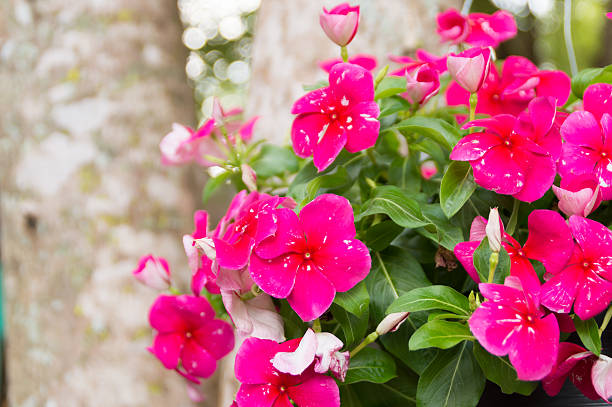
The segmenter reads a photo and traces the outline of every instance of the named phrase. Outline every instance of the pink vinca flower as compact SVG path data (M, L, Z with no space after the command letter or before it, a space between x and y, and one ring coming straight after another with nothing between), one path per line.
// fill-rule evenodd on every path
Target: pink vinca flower
M216 362L231 351L234 346L234 338L232 327L226 322L215 318L214 310L205 298L186 295L174 296L162 295L157 298L150 311L149 316L150 325L157 331L152 347L148 349L162 362L167 369L175 369L188 378L197 377L207 378L212 375L216 368Z
M471 93L476 93L482 86L489 73L491 62L491 52L489 48L475 47L462 52L459 54L450 54L447 59L447 67L450 75L461 87Z
M430 179L438 172L437 167L434 161L426 161L421 164L420 169L421 176L425 179L428 180Z
M350 204L346 198L330 194L325 194L318 197L303 208L298 216L292 210L282 209L277 212L278 222L278 229L276 234L259 245L251 259L250 268L252 278L263 291L276 298L287 298L290 305L304 321L310 321L320 316L329 308L337 292L346 292L366 277L370 270L371 260L367 247L360 241L355 239L356 234L353 211Z
M578 345L567 342L561 342L559 346L559 352L556 363L550 374L545 377L542 381L542 386L546 393L552 397L558 394L561 390L567 378L587 397L592 400L597 400L599 397L593 386L591 378L591 373L593 365L597 359L595 355Z
M468 321L471 331L482 346L493 355L500 356L508 355L511 363L515 367L519 380L539 380L547 376L551 371L555 363L558 351L560 334L557 322L553 314L545 315L539 303L539 287L524 288L519 278L511 276L506 278L505 285L483 283L479 284L480 293L487 299L474 312Z
M272 362L277 354L283 352L294 352L300 344L301 339L295 339L279 344L274 341L255 338L248 338L244 342L238 352L235 363L235 375L241 385L236 396L237 406L242 407L290 407L294 406L303 407L340 407L339 389L333 378L320 373L316 373L312 364L303 373L296 375L281 372L275 368Z
M357 54L348 58L348 63L360 66L369 71L371 71L375 69L377 65L377 60L375 56L367 54ZM328 73L330 72L332 67L338 64L343 62L341 58L335 58L320 62L319 67Z
M464 42L470 31L470 26L467 17L463 15L457 10L453 8L451 8L437 15L437 32L443 42L450 42L454 44L458 44Z
M320 25L330 40L343 47L349 44L355 36L358 29L360 10L359 6L352 7L347 3L342 3L328 11L325 7L320 14Z
M534 64L524 57L512 56L506 59L503 66L501 78L495 65L492 64L487 78L478 93L476 112L492 115L507 114L518 115L527 108L531 100L537 97L549 96L556 98L556 106L563 106L568 99L570 92L570 77L562 71L540 71ZM453 80L448 89L446 95L447 104L451 106L460 105L468 106L470 93Z
M530 260L536 260L542 262L548 273L556 273L562 270L571 255L574 243L569 229L561 215L551 210L535 210L528 216L528 226L529 234L526 242L523 246L511 236L504 232L503 225L499 224L502 238L501 244L508 253L511 260L511 266L510 275L521 278L524 283L539 285L539 281ZM481 282L473 262L474 253L486 235L488 223L484 217L476 217L472 222L469 241L457 244L454 249L454 253L465 269L475 282Z
M288 352L278 352L272 360L274 368L281 372L293 375L300 375L309 367L314 363L314 371L321 374L331 371L339 380L344 381L349 363L349 351L340 352L344 343L331 333L323 332L315 333L312 329L308 329L301 340L299 346L294 351Z
M164 290L169 288L171 283L170 279L171 275L168 263L166 259L162 257L156 257L150 254L142 257L139 261L138 266L133 272L134 277L143 284L157 290Z
M561 127L561 133L564 141L562 155L559 164L559 172L562 177L572 175L593 174L598 178L604 200L612 199L612 84L595 84L588 87L584 94L584 111L572 112Z
M606 308L612 300L612 232L605 226L595 221L574 215L570 218L568 223L576 243L571 257L563 269L556 272L549 271L553 276L542 286L541 299L542 304L552 311L563 313L570 313L573 303L575 312L583 321L598 314Z
M533 100L529 108L536 132L525 132L520 130L525 126L512 115L498 115L488 119L474 120L463 127L483 127L486 131L469 134L459 141L451 153L450 159L460 161L469 161L472 167L475 182L482 187L500 194L511 195L524 202L532 202L540 198L550 189L556 174L556 169L554 152L559 150L560 138L553 125L555 116L554 100L550 98L539 98Z
M329 74L329 86L310 92L294 103L292 113L298 115L293 122L291 134L294 149L296 154L301 157L313 156L315 165L320 172L331 164L343 148L352 153L364 150L373 146L378 138L380 124L377 118L379 114L378 104L373 100L374 96L373 78L370 72L359 66L347 63L335 64Z
M405 76L407 80L407 91L401 95L412 104L424 104L437 94L440 88L439 74L438 71L426 65L422 65L411 72L406 70Z
M437 31L441 38L442 42L450 42L454 44L458 44L464 42L473 46L496 47L502 42L516 36L517 30L516 22L511 14L505 11L498 11L491 15L480 13L473 13L465 16L455 9L451 9L439 14L437 18L438 27Z
M606 17L610 19L612 19L612 12L608 12L607 14L606 12Z
M609 403L612 396L612 358L608 357L604 355L600 355L599 359L594 363L591 373L591 379L596 393L604 400Z
M417 49L415 54L417 59L414 59L408 56L401 56L389 55L389 59L392 61L404 65L399 69L391 72L390 75L403 76L408 72L415 70L424 65L436 70L440 75L447 71L447 55L439 57L428 52L422 49Z
M560 210L568 216L576 215L586 217L599 206L602 200L602 195L597 178L591 174L583 174L578 176L570 175L562 179L560 187L552 186L553 191L559 200L558 206Z
M208 226L208 213L203 210L198 210L193 214L195 229L191 235L183 235L183 244L188 260L188 264L192 272L191 289L194 295L199 296L204 286L211 294L220 294L219 288L215 283L215 274L213 270L213 259L209 258L206 254L201 253L196 243L197 240L209 237Z
M213 104L211 116L215 121L215 126L213 130L213 133L222 144L226 145L225 139L220 127L224 127L226 133L227 133L229 141L233 144L236 142L236 138L239 137L242 141L247 142L252 138L253 129L259 117L256 116L244 122L240 121L240 117L243 112L242 108L235 108L225 112L218 98L214 97L213 100Z
M179 165L195 161L202 166L214 165L204 158L205 153L216 156L220 155L217 148L210 137L216 123L212 119L207 121L196 131L186 126L174 123L172 131L163 138L159 145L162 156L162 164L167 165Z

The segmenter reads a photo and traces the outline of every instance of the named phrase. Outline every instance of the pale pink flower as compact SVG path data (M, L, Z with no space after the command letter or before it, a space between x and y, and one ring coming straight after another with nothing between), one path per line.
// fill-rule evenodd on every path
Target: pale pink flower
M491 52L489 48L475 47L462 52L459 54L450 54L447 58L447 67L450 75L461 87L471 93L476 93L482 86L489 73L491 62Z
M599 358L594 364L591 373L591 378L593 386L597 394L604 400L609 403L612 396L612 358L601 354Z
M568 216L576 215L586 217L599 206L602 200L602 195L598 181L593 174L583 174L577 176L569 175L562 179L560 187L552 186L553 191L559 200L558 206L560 210Z
M342 3L328 11L325 7L321 12L319 21L322 28L330 40L343 47L349 44L355 36L358 29L360 10L359 6L352 7L347 3Z
M389 332L394 332L398 330L405 320L409 317L410 313L408 312L395 312L387 315L377 326L376 331L378 335L383 335Z
M167 165L178 165L196 161L198 164L206 166L213 164L204 158L204 155L221 156L217 148L211 138L211 134L215 125L215 121L211 119L207 121L196 131L186 126L175 123L173 125L173 130L164 137L160 143L160 149L162 156L162 164Z
M488 221L485 230L488 241L491 251L495 252L499 252L501 249L503 224L500 218L499 213L497 208L491 208L490 211Z
M407 91L401 94L401 95L413 104L424 104L437 94L440 88L439 74L438 71L432 68L427 64L419 67L412 71L405 70L405 75L407 82Z
M215 283L215 274L213 270L213 259L202 253L199 249L200 245L196 245L196 241L209 237L208 224L208 213L203 210L197 210L193 216L195 228L192 234L183 236L183 246L188 259L188 264L192 272L191 289L194 295L199 296L204 286L210 292L214 294L219 294L219 289Z
M171 284L170 276L171 277L169 266L166 259L162 257L156 257L150 254L140 258L137 268L133 272L134 277L143 284L157 290L164 290L169 288Z

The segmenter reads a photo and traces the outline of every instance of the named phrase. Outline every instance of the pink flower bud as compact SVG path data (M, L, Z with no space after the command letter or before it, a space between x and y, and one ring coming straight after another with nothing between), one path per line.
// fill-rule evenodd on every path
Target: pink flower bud
M442 42L452 42L454 45L462 42L466 39L470 32L468 19L455 9L450 9L437 15L437 32L441 38Z
M398 313L393 313L386 316L379 324L376 329L376 333L379 335L383 335L387 333L396 331L410 314L409 312L396 312Z
M502 230L502 225L498 210L497 208L491 208L490 211L488 221L485 230L488 241L491 251L495 252L499 252L501 250Z
M409 102L414 103L425 104L429 99L438 93L440 87L439 74L437 70L432 68L426 64L422 65L412 72L406 71L407 87L407 91L402 94Z
M146 255L139 260L138 267L133 272L134 277L143 284L157 290L164 290L170 287L170 271L166 259L159 257L155 257L152 255Z
M328 11L325 7L320 15L320 24L327 36L334 42L340 46L346 46L351 42L357 32L359 21L359 6L352 7L347 3L342 3Z
M257 191L256 175L255 171L248 165L246 164L242 164L241 167L242 176L242 180L247 187L250 192Z
M431 179L437 172L437 168L434 162L432 161L425 161L425 162L421 164L420 171L423 178L427 180Z
M610 19L612 19L612 12L608 12L607 14L606 12L606 17Z
M592 174L583 174L585 175L567 177L563 178L561 183L561 187L552 186L553 191L559 200L558 208L569 217L575 215L586 217L594 210L598 207L602 200L602 194L597 180Z
M467 50L459 54L450 54L447 59L447 64L448 70L452 78L463 88L472 93L476 93L482 86L489 72L491 63L491 52L489 48L475 47Z
M612 396L612 359L604 355L601 355L598 361L592 366L591 377L593 386L600 397L606 401L609 401Z

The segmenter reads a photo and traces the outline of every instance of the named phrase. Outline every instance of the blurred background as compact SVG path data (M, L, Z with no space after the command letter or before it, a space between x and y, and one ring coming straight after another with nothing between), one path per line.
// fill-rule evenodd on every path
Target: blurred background
M313 84L325 76L316 62L340 55L318 27L318 14L322 6L333 6L337 1L309 0L149 0L0 0L0 251L3 292L0 326L3 330L2 399L6 405L25 407L104 406L191 406L184 380L167 370L145 350L152 338L146 314L157 293L135 283L130 275L140 256L149 253L168 258L175 279L185 289L189 274L180 236L192 232L192 211L202 207L200 196L206 177L202 167L162 167L157 144L175 122L194 126L210 114L213 96L219 96L224 107L245 107L247 115L261 115L254 137L287 143L291 103L303 92L302 84ZM435 34L435 15L448 7L462 8L459 0L360 0L362 19L357 39L349 46L349 53L371 53L384 65L388 53L408 55L420 46L438 54L447 51ZM474 0L471 11L493 12L497 6L516 14L520 35L500 47L498 57L516 54L530 57L541 68L570 70L563 38L563 0ZM612 64L612 23L602 16L612 8L609 0L574 0L572 6L573 39L579 68ZM226 364L203 386L206 406L228 406L231 399L231 366ZM206 207L217 220L227 203L222 196Z

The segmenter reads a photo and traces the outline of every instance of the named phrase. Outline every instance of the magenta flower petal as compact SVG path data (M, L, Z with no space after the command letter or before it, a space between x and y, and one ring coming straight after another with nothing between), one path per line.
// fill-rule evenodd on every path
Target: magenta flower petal
M323 136L314 147L313 160L314 165L319 171L323 171L325 169L333 162L347 142L347 133L335 122L328 126Z
M293 114L316 113L321 113L321 112L329 102L329 92L328 88L321 88L312 91L303 96L296 101L293 106L291 112Z
M328 124L328 118L324 114L310 114L300 115L294 120L291 131L291 137L295 153L300 157L304 158L312 155L318 142L318 138L323 136L325 128Z
M302 256L297 254L287 254L271 259L261 259L256 255L251 257L251 261L249 269L254 282L266 293L276 298L287 298L294 288L296 278L299 268L303 261Z
M548 273L556 273L563 269L570 257L574 248L574 244L571 232L564 219L559 213L549 210L535 210L528 216L528 222L529 236L523 248L524 253L528 258L537 260L543 263Z
M374 87L372 74L367 70L357 65L347 63L335 64L329 74L330 91L331 95L340 106L351 106L360 102L371 102L374 97Z
M479 159L490 150L494 147L502 144L502 140L496 135L489 133L473 133L467 135L460 140L453 149L450 155L451 160L464 161L470 161Z
M166 334L159 334L154 338L153 345L149 350L160 360L167 369L175 369L178 364L180 355L184 340L182 335L174 333L168 333Z
M290 305L297 314L305 321L311 321L322 315L330 306L335 296L335 289L331 282L318 270L310 264L306 264L301 266L298 271L293 289L287 299Z
M345 129L347 137L347 141L345 147L347 151L353 153L367 149L374 146L379 135L380 123L377 119L380 111L377 103L373 102L361 102L346 114L345 125Z
M316 375L296 386L289 387L287 391L290 398L294 401L297 406L304 407L340 407L340 397L338 387L333 378L322 375Z
M217 262L221 267L233 269L241 269L247 265L252 250L255 245L255 240L249 236L243 235L234 242L230 243L218 238L214 238L215 249Z
M587 271L583 285L579 287L574 306L574 311L583 321L595 316L606 309L612 300L612 283L602 278L592 271Z
M564 122L561 128L561 132L563 139L567 142L577 146L588 147L594 149L600 149L603 145L603 140L601 130L598 122L594 115L588 111L578 111L570 114Z
M181 362L187 373L199 377L206 378L211 376L216 369L216 359L204 348L198 345L196 341L192 340L185 341L183 349L181 353Z
M229 323L219 319L213 319L205 324L203 327L193 332L193 337L199 346L203 347L215 359L220 359L229 353L234 347L234 338L233 329Z
M499 307L491 302L486 302L476 309L469 320L469 325L472 332L482 346L491 353L497 356L502 356L508 354L510 348L515 346L515 330L518 323L520 323L516 312L509 308L505 307Z
M275 235L263 240L255 249L255 253L262 259L272 259L287 253L297 248L301 248L303 242L304 236L299 233L299 227L298 216L291 210L286 208L282 208L276 211L277 221L277 231Z
M514 160L511 150L501 146L498 146L491 149L483 156L479 160L471 161L475 182L482 187L493 191L500 194L514 195L520 192L525 184L525 172Z
M321 249L314 254L313 259L315 263L320 265L320 270L333 285L336 291L341 292L348 291L367 276L371 267L371 258L367 246L359 240L353 239L347 239L343 240L331 240L329 244L324 245Z
M517 371L518 380L539 380L547 376L550 372L556 360L559 344L560 331L555 316L551 314L547 316L537 320L529 327L525 326L516 332L516 346L509 352L509 359Z
M520 163L521 169L521 173L524 174L524 183L522 189L517 193L513 195L515 198L524 202L532 202L542 197L548 190L552 184L556 174L556 170L554 162L550 155L528 154L521 151L515 154L515 162Z
M557 395L561 390L565 381L578 363L586 358L593 356L592 352L588 352L583 347L569 342L561 342L559 345L559 351L556 364L551 373L542 380L542 386L546 393L551 397ZM588 379L590 382L590 374Z
M451 8L437 15L437 32L441 38L442 43L449 41L455 44L461 43L466 39L470 32L470 27L467 18L461 14L458 10Z
M203 324L210 320L215 316L214 311L206 299L198 297L194 297L186 295L176 296L160 295L152 307L149 314L149 320L152 327L161 333L173 332L185 329L186 324L183 315L187 315L197 324Z
M480 279L477 271L473 264L473 254L480 244L480 241L470 241L468 242L462 242L457 244L454 248L454 253L457 258L461 263L466 271L469 275L476 283L480 283Z
M553 311L563 313L569 313L570 311L578 290L578 286L582 279L582 269L578 266L571 266L566 268L543 284L541 291L541 304Z
M279 383L278 378L278 374L276 374L271 361L274 357L277 351L278 343L272 340L253 338L247 338L241 346L236 356L235 363L235 378L243 384Z
M593 174L598 162L599 157L592 149L565 142L562 148L562 154L559 163L558 170L561 176L564 177L574 175Z
M280 393L278 387L270 384L242 384L239 389L236 395L236 401L239 407L278 407L279 405L284 407L283 404L275 403L279 397Z
M547 70L538 72L535 76L540 80L536 88L536 93L539 95L543 95L550 96L556 99L556 106L563 106L568 100L571 89L571 79L564 71L545 71Z
M584 106L584 110L593 113L598 120L602 117L604 113L612 114L612 84L597 83L592 85L591 85L585 90L583 98Z
M353 210L348 200L344 197L332 194L322 194L303 208L299 215L299 222L302 229L305 233L309 246L318 247L329 241L336 240L353 239L356 234L354 219Z

